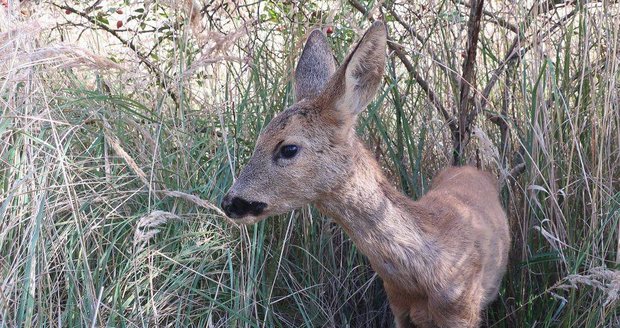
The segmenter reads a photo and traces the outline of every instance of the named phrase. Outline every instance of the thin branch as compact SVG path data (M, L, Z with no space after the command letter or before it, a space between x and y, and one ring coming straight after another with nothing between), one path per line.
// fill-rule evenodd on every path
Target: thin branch
M521 43L523 36L518 33L513 40L502 61L493 72L489 81L484 89L483 89L480 109L482 110L486 107L490 93L498 81L500 76L511 62L518 62L523 55L532 48L534 44L530 44L529 46L522 48L517 48ZM557 8L552 5L557 2L553 0L548 0L542 4L536 3L530 8L528 17L530 15L538 16L548 12L555 8ZM576 8L561 19L561 20L544 33L539 35L537 39L542 40L561 25L565 21L576 14ZM524 24L523 30L526 30L534 20L533 17Z
M366 9L359 1L355 0L349 0L349 3L359 11L366 16L368 13Z
M84 13L87 14L91 13L92 11L96 9L96 7L100 4L102 0L96 0L93 4L88 7L84 9Z
M515 33L519 33L519 31L518 27L512 24L503 18L498 16L495 14L487 10L483 9L482 13L486 16L493 18L489 20L489 21L501 27L503 27ZM456 0L456 2L460 4L469 8L471 8L470 4L462 0Z
M425 93L430 101L443 117L450 129L452 133L455 133L458 129L454 118L449 113L438 98L435 92L431 89L429 85L416 70L414 66L409 60L403 50L402 46L390 40L388 43L388 47L392 50L401 61L409 73L416 81ZM357 0L349 0L349 3L360 12L366 16L368 13L364 6Z
M143 54L139 50L133 43L132 41L128 41L121 37L119 33L84 12L77 11L76 9L66 6L62 6L52 3L52 5L64 10L70 11L84 18L94 25L102 29L110 34L120 41L124 45L130 48L137 56L140 61L155 75L156 83L165 90L174 102L177 107L180 105L179 98L170 88L165 85L165 81L172 79L164 73Z
M528 51L534 47L535 43L529 44L529 45L518 50L515 49L517 44L515 39L511 47L512 51L508 51L505 59L493 72L488 84L484 89L480 101L480 111L484 110L488 102L488 99L493 88L498 80L501 73L513 63L517 63ZM577 10L576 9L567 14L562 19L547 31L536 38L539 42L548 36L564 22L576 14ZM501 125L504 118L496 114L487 113L486 116L490 121L498 125Z
M436 95L434 91L430 88L428 83L422 78L413 65L408 59L402 49L402 46L390 41L388 44L389 48L397 55L409 73L410 73L427 96L430 102L432 103L442 116L450 128L451 132L455 132L458 131L458 127L456 125L456 121L454 117L450 115Z
M384 2L383 7L387 9L391 16L406 30L414 37L423 45L427 42L427 39L423 38L420 34L416 32L412 26L408 24L394 11L393 7L388 7ZM439 64L439 68L447 75L451 77L455 80L457 79L455 72L449 70L448 65L441 61L432 50L429 49L428 51L433 61Z
M510 170L505 178L504 182L506 182L506 180L515 181L518 176L525 172L526 168L526 164L524 163L520 163L516 165Z
M403 27L423 45L426 41L427 40L414 30L410 25L403 21L401 17L394 11L393 6L388 7L384 2L383 7L388 10L391 16Z

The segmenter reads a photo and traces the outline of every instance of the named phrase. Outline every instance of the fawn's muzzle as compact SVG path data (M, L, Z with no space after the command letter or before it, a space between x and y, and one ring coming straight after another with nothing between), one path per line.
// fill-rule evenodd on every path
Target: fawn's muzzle
M242 198L238 197L233 197L227 194L222 201L221 207L229 218L241 218L245 216L250 214L254 216L257 216L261 214L267 206L267 204L262 202L254 201L248 201Z

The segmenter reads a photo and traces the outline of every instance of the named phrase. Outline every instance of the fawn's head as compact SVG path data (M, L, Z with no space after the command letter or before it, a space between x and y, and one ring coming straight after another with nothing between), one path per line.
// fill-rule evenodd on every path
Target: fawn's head
M297 102L276 116L259 135L253 155L222 202L222 206L228 216L241 223L252 224L268 216L283 213L317 201L340 185L347 179L353 167L353 155L360 150L354 130L358 113L362 111L373 98L382 79L385 62L386 30L383 22L374 22L344 62L338 69L326 37L320 30L315 30L309 35L295 71L295 94Z

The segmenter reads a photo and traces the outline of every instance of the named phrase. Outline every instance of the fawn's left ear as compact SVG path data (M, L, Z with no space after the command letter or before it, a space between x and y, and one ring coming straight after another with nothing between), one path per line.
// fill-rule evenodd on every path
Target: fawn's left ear
M295 93L296 101L299 101L316 97L325 86L327 82L336 69L337 64L326 36L321 30L315 29L309 35L297 65L295 72Z
M387 34L385 24L380 21L375 21L367 31L354 49L332 77L321 95L322 108L334 111L328 114L340 122L354 120L358 114L368 105L375 95L383 77L386 56Z

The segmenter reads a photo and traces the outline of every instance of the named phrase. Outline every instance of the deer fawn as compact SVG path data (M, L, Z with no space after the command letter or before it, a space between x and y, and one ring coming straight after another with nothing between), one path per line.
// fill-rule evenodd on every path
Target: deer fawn
M243 224L252 224L272 215L283 213L312 203L342 226L361 252L368 257L373 268L382 278L397 327L479 327L481 310L497 296L500 282L505 271L510 241L507 219L499 200L497 178L471 167L447 168L434 178L431 190L418 201L413 201L395 189L382 173L380 166L356 135L354 129L358 115L374 97L383 76L387 33L383 22L375 22L338 69L325 35L319 30L314 30L309 36L295 72L295 90L297 102L274 118L259 136L253 155L221 204L228 216Z

